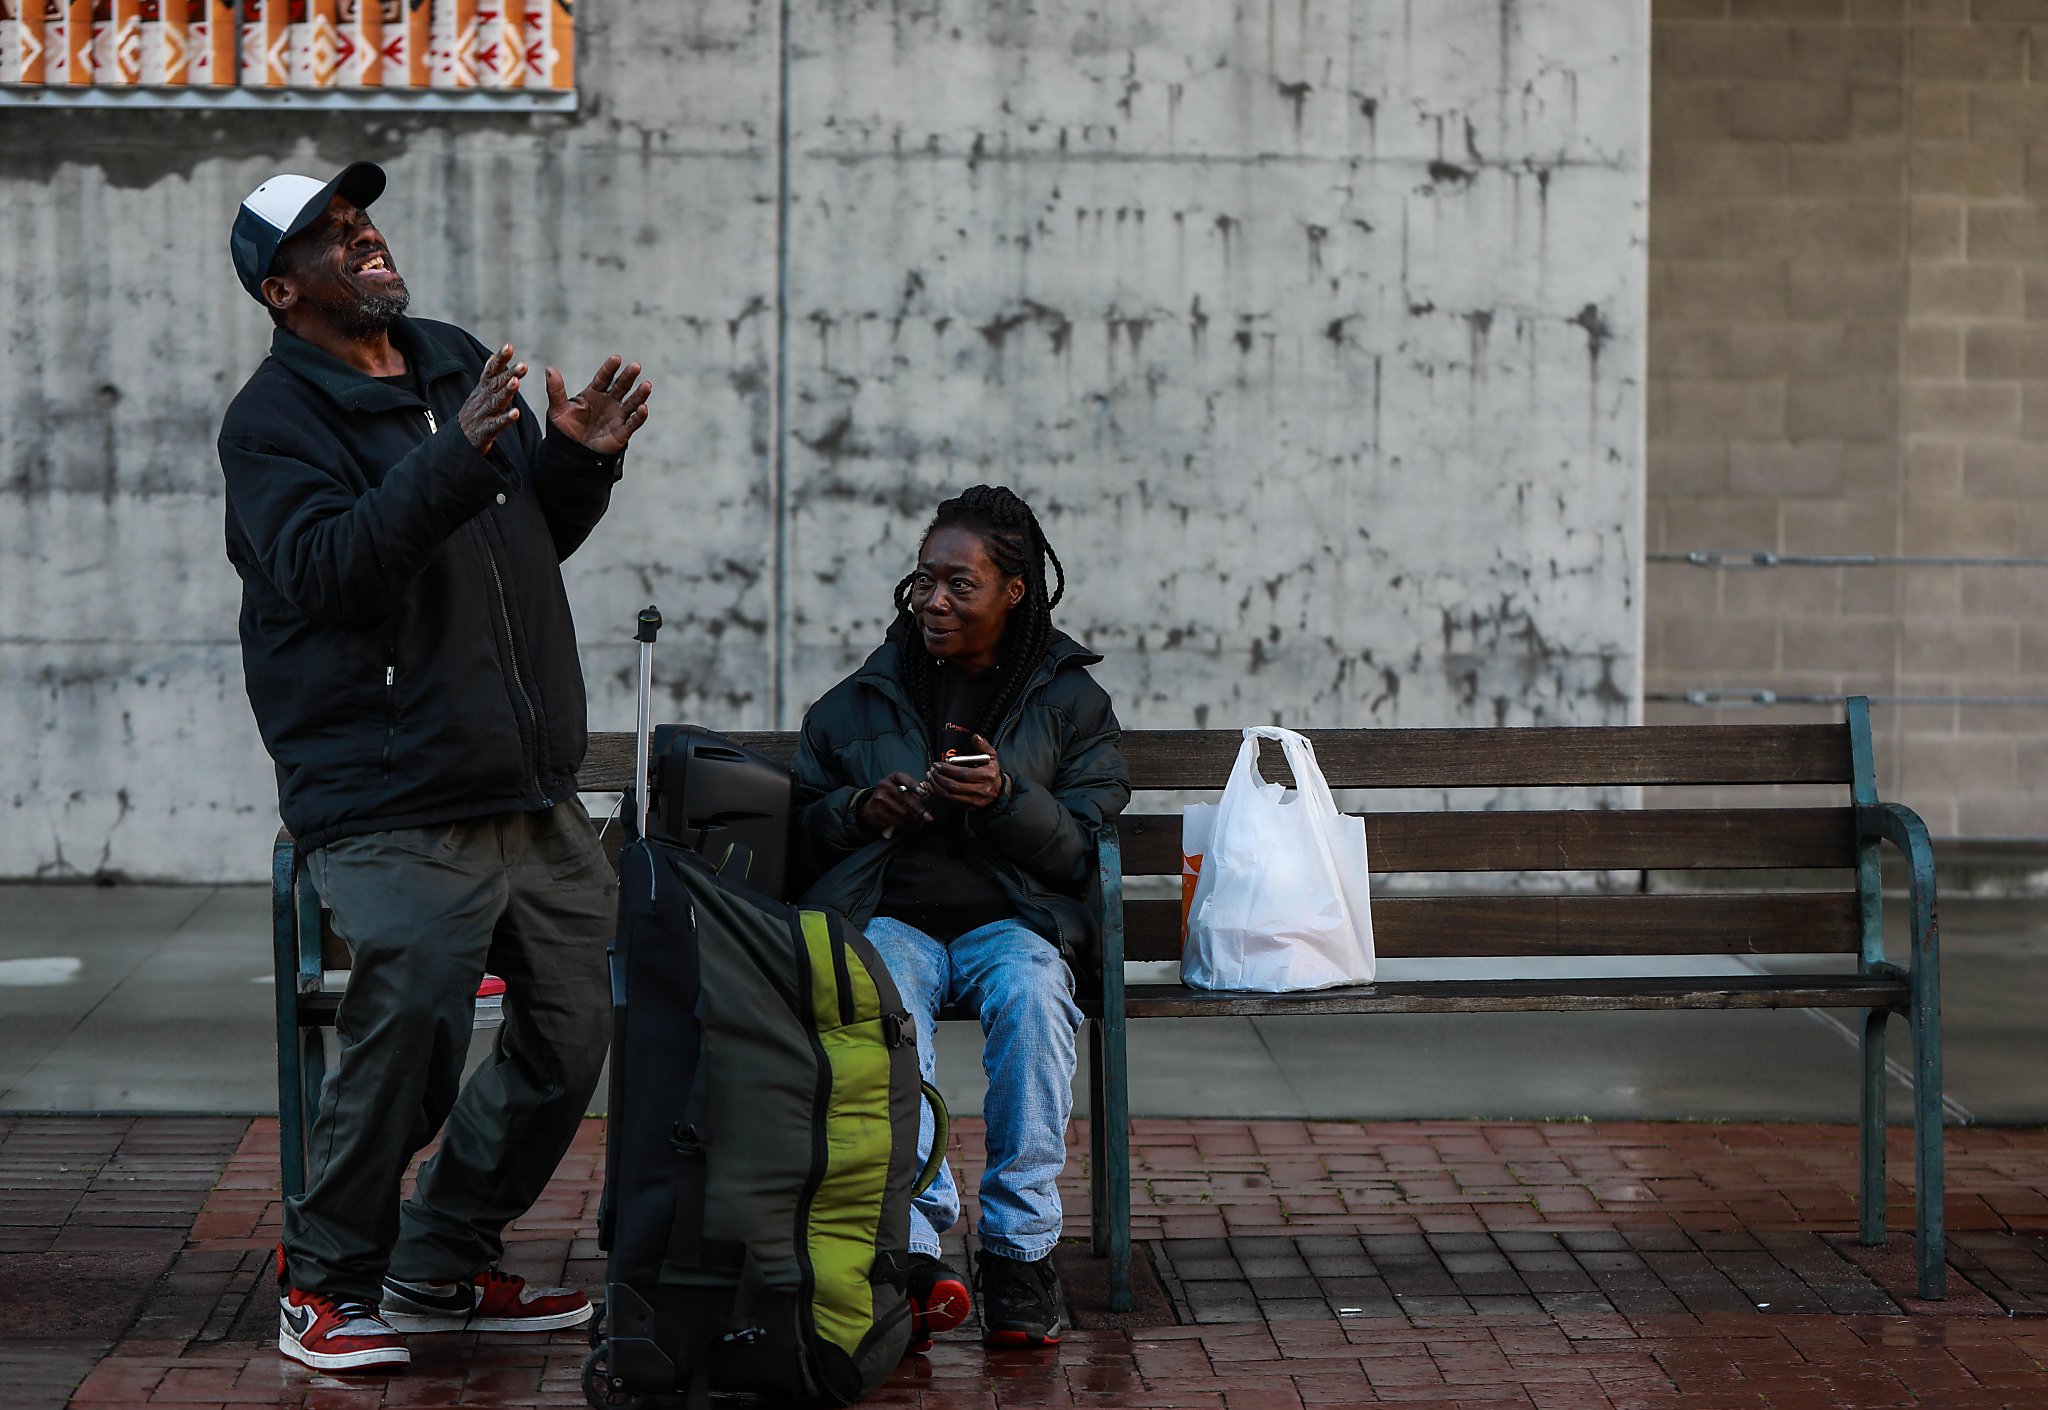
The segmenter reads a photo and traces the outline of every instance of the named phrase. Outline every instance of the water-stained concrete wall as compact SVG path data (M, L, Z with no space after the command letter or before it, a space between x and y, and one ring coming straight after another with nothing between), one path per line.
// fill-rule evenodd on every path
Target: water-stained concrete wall
M874 643L931 504L962 484L1001 479L1032 498L1073 579L1062 622L1110 657L1100 670L1132 725L1626 722L1639 700L1647 26L1642 6L1598 0L1304 0L1298 4L887 3L630 5L584 0L577 115L0 113L0 283L14 312L0 338L0 670L8 717L0 875L254 878L274 822L274 789L242 692L213 435L222 406L263 353L270 325L231 279L222 237L239 196L278 168L323 173L358 155L385 162L394 184L377 209L421 311L582 373L614 347L646 361L660 401L606 522L569 567L598 729L629 725L632 611L659 600L673 625L662 646L663 714L734 726L784 725Z

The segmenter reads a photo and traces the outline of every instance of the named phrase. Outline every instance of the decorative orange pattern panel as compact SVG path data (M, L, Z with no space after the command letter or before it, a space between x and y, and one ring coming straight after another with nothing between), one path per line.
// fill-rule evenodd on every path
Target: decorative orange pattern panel
M0 87L39 87L332 89L568 90L574 87L573 0L0 0Z

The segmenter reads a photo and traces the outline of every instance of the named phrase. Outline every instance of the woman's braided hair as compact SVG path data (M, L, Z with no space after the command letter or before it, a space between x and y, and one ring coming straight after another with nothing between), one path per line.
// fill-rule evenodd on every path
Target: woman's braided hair
M941 503L920 541L920 546L942 529L958 527L977 536L999 572L1025 578L1026 591L1007 622L998 665L1001 683L973 728L989 738L1020 700L1030 678L1045 655L1052 633L1051 611L1063 598L1066 584L1064 569L1029 505L1006 486L976 485ZM895 585L894 600L902 633L903 680L911 705L936 740L939 723L935 717L933 676L937 663L924 648L911 609L912 572ZM1056 586L1048 590L1047 564L1056 577Z

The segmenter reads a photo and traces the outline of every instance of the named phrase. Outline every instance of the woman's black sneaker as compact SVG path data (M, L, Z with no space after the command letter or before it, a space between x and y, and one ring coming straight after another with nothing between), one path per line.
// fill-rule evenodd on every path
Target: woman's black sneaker
M931 1348L935 1334L953 1329L965 1321L971 1309L971 1300L966 1280L933 1256L914 1251L910 1256L907 1289L913 1315L913 1326L910 1353L921 1353Z
M986 1344L998 1346L1036 1347L1058 1345L1063 1325L1063 1301L1059 1280L1050 1256L1030 1263L984 1253L978 1259L976 1265Z

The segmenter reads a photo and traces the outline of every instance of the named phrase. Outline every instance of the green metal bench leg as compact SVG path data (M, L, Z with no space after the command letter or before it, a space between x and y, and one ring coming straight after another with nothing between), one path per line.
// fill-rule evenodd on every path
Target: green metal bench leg
M1916 1250L1919 1297L1929 1300L1946 1299L1946 1276L1944 1210L1943 1094L1938 927L1935 915L1936 872L1925 824L1910 810L1898 804L1885 804L1879 819L1884 834L1904 851L1910 867L1911 1005L1909 1016L1914 1072Z
M1130 1213L1131 1165L1124 998L1124 919L1120 843L1114 826L1102 829L1097 836L1097 899L1102 955L1101 1013L1091 1043L1093 1093L1098 1094L1091 1115L1091 1137L1098 1155L1093 1210L1096 1249L1109 1255L1112 1311L1123 1312L1132 1310Z
M1859 1240L1863 1246L1879 1246L1886 1240L1887 1200L1886 1151L1887 1116L1886 1112L1888 1073L1886 1065L1885 1034L1889 1011L1881 1009L1864 1010L1861 1043L1862 1071L1861 1127L1860 1132L1861 1162Z
M1865 1010L1861 1038L1862 1080L1860 1142L1861 1167L1858 1239L1864 1246L1880 1246L1886 1239L1888 1190L1886 1164L1888 1074L1885 1036L1889 1010ZM1861 931L1858 968L1861 973L1896 972L1886 955L1883 921L1882 836L1859 825L1857 873ZM1874 750L1867 697L1857 696L1846 702L1852 754L1852 801L1861 811L1878 808ZM1874 815L1859 811L1859 821Z
M1914 1068L1914 1103L1917 1272L1919 1296L1930 1300L1946 1299L1942 1058L1939 1025L1939 980L1934 955L1933 922L1930 913L1924 952L1919 925L1915 926L1915 960L1912 971L1913 1003L1910 1017Z
M1125 1059L1125 1021L1122 1006L1122 986L1119 974L1113 1011L1105 995L1105 1019L1103 1026L1103 1119L1106 1141L1105 1179L1107 1199L1098 1208L1105 1226L1110 1267L1111 1311L1132 1311L1131 1268L1132 1248L1130 1206L1132 1183L1127 1069Z
M1910 1008L1909 1015L1913 1063L1917 1292L1923 1300L1944 1300L1946 1295L1942 1063L1940 1022L1939 934L1935 914L1936 880L1934 858L1925 825L1910 809L1898 804L1868 804L1858 798L1858 831L1865 840L1881 837L1899 847L1909 865L1911 920ZM1853 743L1860 729L1867 734L1867 704L1852 698L1849 716Z
M1105 1256L1109 1250L1107 1154L1108 1146L1108 1126L1106 1110L1104 1048L1102 1023L1098 1020L1089 1024L1090 1172L1091 1251L1097 1257Z

